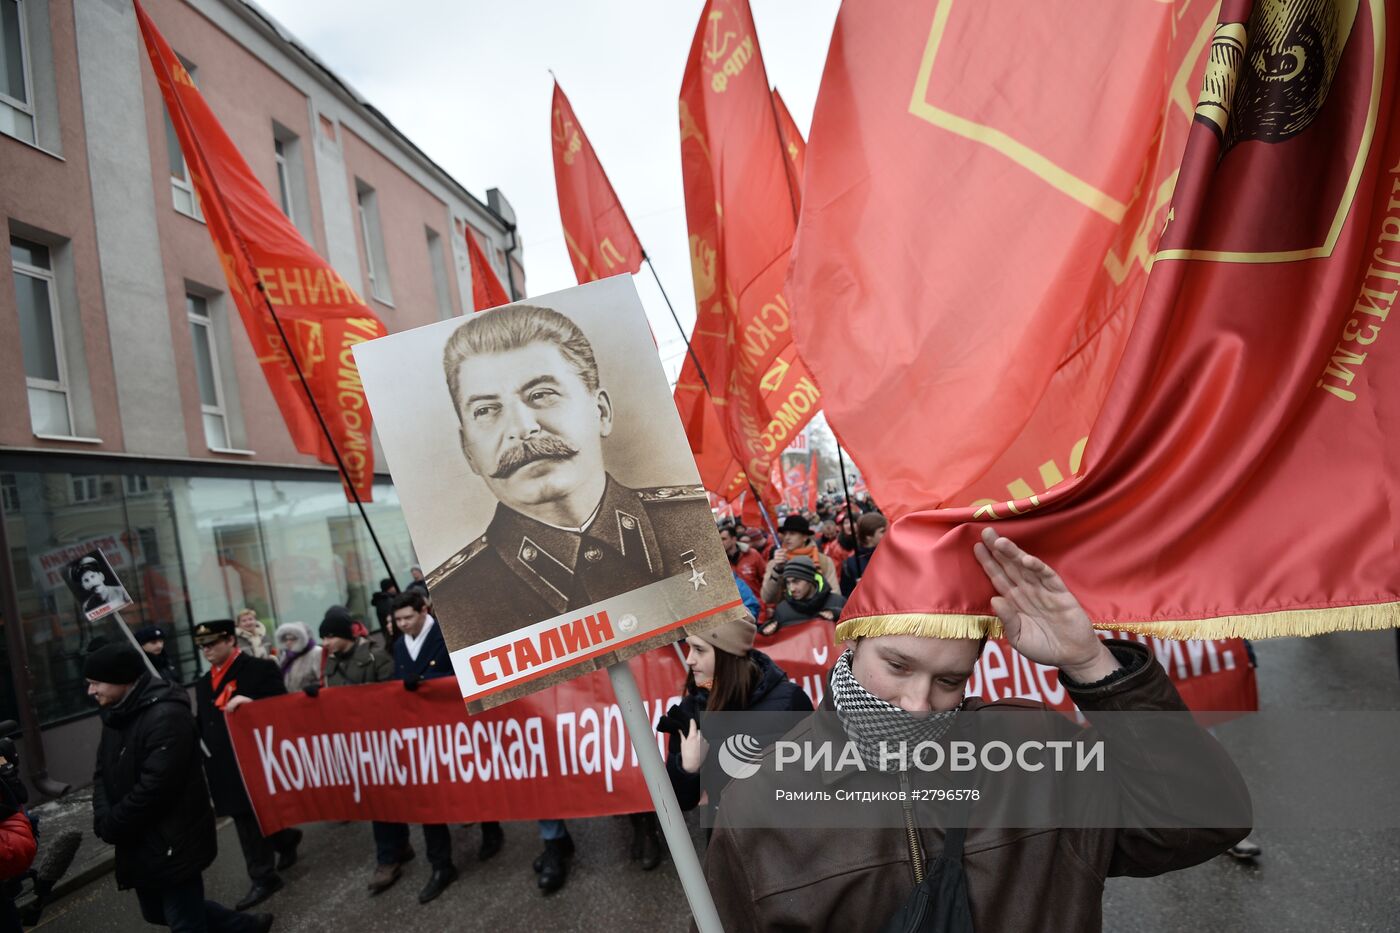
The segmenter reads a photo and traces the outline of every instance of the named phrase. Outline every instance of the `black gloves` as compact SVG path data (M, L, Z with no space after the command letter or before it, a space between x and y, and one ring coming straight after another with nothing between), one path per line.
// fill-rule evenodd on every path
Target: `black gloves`
M675 733L682 737L688 732L690 723L693 717L681 708L680 704L673 704L670 708L658 721L656 728L657 733Z
M409 675L404 678L403 683L404 688L409 691L416 691L420 685L421 679L416 675Z
M313 683L304 686L303 691L307 697L315 699L319 694L320 688L319 684Z

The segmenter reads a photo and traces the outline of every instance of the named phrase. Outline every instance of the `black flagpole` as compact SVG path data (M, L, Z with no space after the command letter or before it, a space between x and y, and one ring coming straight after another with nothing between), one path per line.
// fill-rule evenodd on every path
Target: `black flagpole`
M394 588L399 589L392 567L383 549L333 437L316 401L297 358L261 280L258 280L257 288L275 325L309 403L324 436L333 454L345 488L350 492Z
M695 367L707 394L713 399L713 394L709 382L701 364L694 352L689 339L659 278L648 254L643 248L642 254L643 258L651 272L658 288L661 292L684 343L688 354Z
M706 393L713 401L713 394L710 384L679 319L649 256L643 248L643 258L652 274L683 340L689 357L694 364ZM777 540L776 528L753 483L749 479L748 486L758 505L760 512L771 535ZM781 465L781 454L778 461Z

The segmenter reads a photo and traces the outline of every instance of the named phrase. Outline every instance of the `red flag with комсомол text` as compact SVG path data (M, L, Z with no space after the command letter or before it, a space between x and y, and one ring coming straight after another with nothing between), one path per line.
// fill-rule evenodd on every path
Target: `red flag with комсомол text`
M715 484L731 478L735 464L766 502L776 505L770 485L771 466L820 406L820 391L797 356L783 284L795 225L796 202L789 186L785 156L751 15L746 0L709 0L702 11L683 78L679 102L682 162L697 319L675 397L707 488L724 495ZM712 413L720 431L705 430Z
M554 87L551 115L551 133L558 205L566 243L579 284L621 273L637 273L644 256L640 243L620 202L587 136L578 122L569 101L556 80Z
M195 187L206 226L222 264L232 298L297 450L330 464L338 462L307 398L308 389L323 417L347 472L341 480L364 501L371 499L374 468L370 413L351 351L354 345L387 334L387 330L350 285L310 246L260 183L141 4L134 6L144 45ZM298 362L305 379L305 389L295 371Z

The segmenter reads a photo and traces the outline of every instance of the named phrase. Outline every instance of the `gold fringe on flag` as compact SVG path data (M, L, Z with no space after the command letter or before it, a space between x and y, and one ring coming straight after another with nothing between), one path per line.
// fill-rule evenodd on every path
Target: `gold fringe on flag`
M1289 610L1201 619L1128 622L1094 622L1094 628L1178 640L1243 637L1256 640L1277 637L1306 637L1340 631L1380 630L1400 627L1400 602ZM835 636L837 643L861 637L876 637L890 635L913 635L919 637L962 639L1002 636L1001 624L995 616L966 614L900 613L867 616L843 620L836 627Z

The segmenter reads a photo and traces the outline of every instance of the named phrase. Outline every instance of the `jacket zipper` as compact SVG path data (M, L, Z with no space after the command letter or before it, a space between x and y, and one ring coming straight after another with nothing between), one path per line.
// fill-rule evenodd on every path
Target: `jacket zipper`
M925 878L922 852L918 834L913 817L913 801L910 792L910 784L907 771L901 771L899 777L903 801L904 819L911 862L916 885L922 884Z

